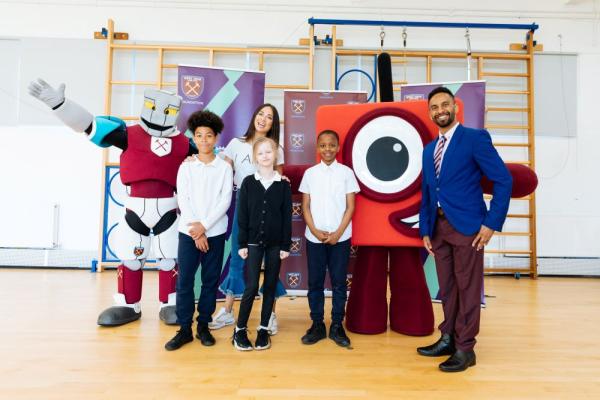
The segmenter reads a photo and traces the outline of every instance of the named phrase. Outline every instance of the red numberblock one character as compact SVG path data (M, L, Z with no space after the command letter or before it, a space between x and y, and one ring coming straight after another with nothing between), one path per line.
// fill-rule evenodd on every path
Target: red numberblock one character
M339 133L341 150L337 157L338 161L352 168L362 190L356 197L356 205L353 221L352 243L359 246L346 313L346 327L355 333L374 334L386 331L388 315L387 286L388 276L391 294L389 316L391 330L408 335L430 335L434 329L434 320L430 297L425 279L421 257L422 241L419 236L419 211L421 199L421 172L423 147L438 135L438 127L429 119L427 101L414 101L351 105L323 106L317 110L316 133L329 128ZM506 164L513 178L512 197L523 197L533 192L537 185L537 177L531 169L519 164ZM491 193L493 186L485 177L482 182L484 193ZM456 119L463 121L463 103L457 98L459 112Z
M329 106L320 107L317 113L317 133L328 128L339 133L341 150L338 154L338 161L354 169L361 191L356 197L356 206L353 222L352 244L360 246L354 271L350 295L347 306L346 326L350 331L369 334L381 333L387 330L388 312L387 288L389 279L391 294L389 314L391 330L408 335L430 335L434 328L434 319L430 296L425 279L420 252L422 245L418 228L418 216L421 198L421 177L422 153L424 146L436 137L438 129L429 119L427 101ZM462 104L459 103L458 119L462 120Z

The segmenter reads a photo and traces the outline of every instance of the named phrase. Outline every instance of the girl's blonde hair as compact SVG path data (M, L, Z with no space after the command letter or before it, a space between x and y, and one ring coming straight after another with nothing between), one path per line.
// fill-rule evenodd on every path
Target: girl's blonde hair
M261 137L256 140L253 145L253 162L257 164L256 156L259 146L265 143L268 143L271 147L273 151L274 156L273 163L273 169L275 169L277 165L278 145L274 140L268 137Z

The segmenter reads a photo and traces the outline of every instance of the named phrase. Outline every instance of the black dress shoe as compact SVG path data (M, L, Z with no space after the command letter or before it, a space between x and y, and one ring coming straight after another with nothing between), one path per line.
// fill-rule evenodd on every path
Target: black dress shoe
M446 355L452 355L456 350L454 344L454 340L452 335L448 334L443 334L439 340L433 344L428 346L422 347L417 348L417 353L423 356L434 357Z
M174 337L165 344L165 349L169 351L177 350L186 344L193 341L193 337L191 328L181 328Z
M301 338L302 344L309 345L314 344L323 339L326 338L326 328L324 322L313 322L311 326L307 331L305 335Z
M342 347L349 347L351 343L350 340L346 334L344 329L341 323L332 323L331 327L330 325L329 338L331 339L338 345Z
M457 350L449 359L439 365L440 370L447 372L460 372L465 370L469 367L476 365L476 356L473 350L464 352L465 351Z
M215 339L214 337L210 332L208 325L198 325L198 330L196 334L196 338L200 340L202 345L207 346L213 346L215 343Z

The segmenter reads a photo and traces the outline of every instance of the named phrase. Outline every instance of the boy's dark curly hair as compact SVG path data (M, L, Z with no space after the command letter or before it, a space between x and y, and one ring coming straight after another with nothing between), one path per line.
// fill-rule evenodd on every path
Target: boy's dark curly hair
M221 133L224 127L224 123L220 117L214 113L208 110L201 110L191 114L187 122L187 126L190 131L193 134L198 127L208 127L212 129L215 134Z

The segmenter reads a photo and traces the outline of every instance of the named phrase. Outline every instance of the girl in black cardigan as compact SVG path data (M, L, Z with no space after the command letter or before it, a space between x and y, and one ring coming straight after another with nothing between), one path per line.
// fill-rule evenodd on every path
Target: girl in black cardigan
M236 349L245 351L253 349L247 334L247 323L254 300L258 292L261 265L264 257L265 267L263 286L264 290L260 325L257 330L257 336L254 349L262 350L270 348L271 344L267 326L271 315L277 280L279 275L281 260L289 256L291 241L291 218L292 212L291 189L288 182L281 179L281 175L274 169L278 147L277 142L265 137L257 140L253 146L253 158L257 166L257 173L245 177L240 189L238 215L239 234L237 239L239 244L239 255L246 260L246 287L242 297L238 319L233 338L233 344Z

